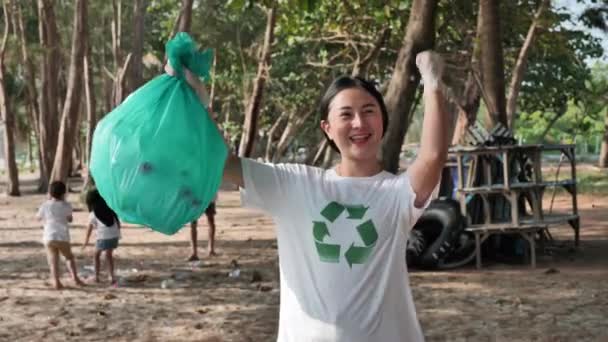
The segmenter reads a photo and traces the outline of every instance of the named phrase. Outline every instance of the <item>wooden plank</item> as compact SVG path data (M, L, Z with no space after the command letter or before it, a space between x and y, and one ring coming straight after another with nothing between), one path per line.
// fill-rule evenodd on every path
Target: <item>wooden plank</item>
M462 161L463 156L461 155L459 155L455 158L457 158L457 171L458 181L458 185L457 185L459 190L464 188L464 180L463 163L463 159Z
M481 245L479 233L475 233L475 245L476 263L476 267L477 269L481 269Z
M511 178L511 174L509 164L509 155L508 151L504 151L502 152L503 162L503 183L505 188L508 189L510 188Z
M514 145L492 146L456 146L449 149L448 153L459 154L495 154L499 153L503 151L510 151L514 150L526 152L527 151L542 148L543 145L537 144L530 144L528 145Z
M519 220L519 224L515 225L511 222L506 222L487 224L481 224L469 225L464 229L472 231L479 229L490 231L497 230L503 230L524 229L532 227L570 223L568 222L579 218L579 215L569 214L549 214L547 215L543 215L543 221L538 221L528 216Z
M551 151L569 149L574 149L576 145L572 144L544 144L540 146L543 151Z
M483 193L502 193L517 192L521 192L529 190L534 190L546 188L546 184L522 183L513 183L510 188L511 189L506 189L503 184L497 184L488 186L474 187L467 187L456 191L464 193L470 193L474 194Z
M491 224L491 220L492 218L491 214L490 203L487 197L487 194L481 194L482 202L483 202L484 222L484 223L489 224Z
M542 205L542 198L541 194L542 188L541 190L537 190L533 191L530 192L531 199L531 203L533 215L535 220L539 221L539 222L543 220Z
M511 221L513 225L519 225L519 208L518 203L519 193L514 191L508 194L508 198L510 203L511 211Z
M492 177L492 168L491 161L484 158L480 158L480 162L483 163L484 177L484 182L487 186L491 186L493 184Z
M533 164L533 173L532 177L534 182L538 184L542 183L542 174L541 161L541 157L540 150L535 150L531 152L531 157Z

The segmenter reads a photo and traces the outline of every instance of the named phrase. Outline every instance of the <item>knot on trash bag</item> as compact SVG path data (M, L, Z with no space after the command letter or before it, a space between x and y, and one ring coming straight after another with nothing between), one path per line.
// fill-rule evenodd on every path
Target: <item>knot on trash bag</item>
M175 37L166 43L165 50L168 60L168 61L178 77L183 78L183 69L184 67L188 69L194 74L208 81L210 76L210 71L213 55L213 49L206 49L198 53L195 43L189 34L185 32L178 32Z

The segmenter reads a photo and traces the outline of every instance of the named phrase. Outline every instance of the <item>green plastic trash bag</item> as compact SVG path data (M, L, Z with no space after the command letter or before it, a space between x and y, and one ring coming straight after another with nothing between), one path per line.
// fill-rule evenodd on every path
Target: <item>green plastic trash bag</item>
M197 219L213 199L219 188L228 151L220 132L193 90L183 78L183 67L187 68L200 77L208 77L212 53L209 49L201 53L197 52L193 40L185 33L180 33L166 44L166 52L176 73L175 77L164 74L153 79L134 92L121 104L99 122L94 133L90 165L90 171L101 195L122 220L147 226L164 234L174 234L185 224Z

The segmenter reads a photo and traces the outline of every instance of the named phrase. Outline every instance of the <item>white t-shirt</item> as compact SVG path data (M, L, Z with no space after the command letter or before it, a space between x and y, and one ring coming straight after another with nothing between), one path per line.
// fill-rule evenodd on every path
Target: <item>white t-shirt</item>
M89 224L95 228L96 238L98 240L105 240L109 239L120 238L120 231L117 224L116 219L111 226L106 226L102 221L98 219L92 210L89 215Z
M69 202L51 199L42 204L39 209L36 216L38 218L43 220L43 243L47 243L49 241L70 241L68 218L72 215L72 208Z
M414 207L415 194L411 187L407 172L398 176L385 172L369 177L358 178L338 176L335 171L294 164L264 164L241 158L245 188L240 190L242 202L245 206L261 209L269 213L276 222L281 284L278 342L302 341L361 342L416 342L425 340L417 319L410 287L405 259L406 243L411 229L423 211Z

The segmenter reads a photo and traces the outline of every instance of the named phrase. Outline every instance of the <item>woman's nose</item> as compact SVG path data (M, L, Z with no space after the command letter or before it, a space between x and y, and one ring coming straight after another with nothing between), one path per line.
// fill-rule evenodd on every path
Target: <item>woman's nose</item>
M360 113L355 113L355 114L352 121L352 126L356 127L358 128L362 126L364 121Z

